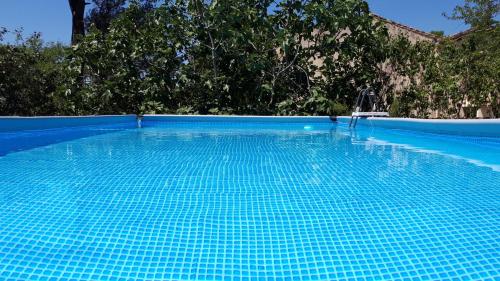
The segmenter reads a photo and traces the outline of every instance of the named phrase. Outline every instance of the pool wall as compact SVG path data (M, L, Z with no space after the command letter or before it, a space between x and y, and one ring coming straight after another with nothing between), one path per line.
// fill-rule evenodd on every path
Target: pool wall
M95 116L54 116L32 117L0 117L0 132L9 132L31 130L53 129L56 128L73 127L97 125L103 125L124 124L126 123L135 124L136 120L136 115L97 115Z
M334 122L335 118L327 116L248 116L226 115L144 115L143 121L164 122L199 122L222 123L227 122L250 123L250 122L257 123L330 123Z
M495 137L500 137L500 119L466 119L462 120L458 119L425 119L403 118L385 118L372 117L368 118L360 118L358 121L357 126L363 126L405 130L441 134L446 134L466 136ZM340 116L335 119L341 124L348 125L352 117L348 116Z
M376 128L378 127L382 128L406 130L431 133L460 135L465 136L500 137L500 119L491 119L447 120L400 118L360 118L357 125ZM136 115L97 115L95 116L62 116L26 117L0 117L0 132L13 132L17 131L51 129L57 128L102 125L128 124L136 126ZM348 116L331 117L327 116L271 116L197 115L143 115L143 121L148 122L189 122L232 123L331 123L336 121L338 124L347 125L352 117Z

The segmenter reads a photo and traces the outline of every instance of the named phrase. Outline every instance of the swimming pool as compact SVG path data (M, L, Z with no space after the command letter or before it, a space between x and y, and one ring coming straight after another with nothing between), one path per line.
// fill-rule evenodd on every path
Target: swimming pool
M500 278L500 139L432 134L358 126L354 131L327 118L251 119L175 119L146 117L139 129L133 121L112 125L101 124L30 131L0 133L0 280L70 280L390 280L494 280Z

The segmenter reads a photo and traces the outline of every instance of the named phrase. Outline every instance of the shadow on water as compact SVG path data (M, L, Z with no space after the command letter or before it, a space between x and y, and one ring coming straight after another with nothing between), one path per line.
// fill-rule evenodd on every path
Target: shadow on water
M4 156L10 153L27 150L52 144L98 135L106 134L112 132L126 130L135 128L135 124L117 124L113 125L100 125L92 126L72 127L41 130L36 130L13 132L4 132L0 133L0 156Z

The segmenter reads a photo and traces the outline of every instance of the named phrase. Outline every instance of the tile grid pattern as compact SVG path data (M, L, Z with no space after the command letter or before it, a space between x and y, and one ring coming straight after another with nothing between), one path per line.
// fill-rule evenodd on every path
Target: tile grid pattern
M317 124L311 126L256 124L241 128L233 124L168 124L154 123L142 129L116 131L43 146L8 154L0 159L0 280L352 280L496 280L500 278L500 214L499 209L500 173L465 161L431 153L418 152L388 144L374 144L365 138L352 136L336 126Z

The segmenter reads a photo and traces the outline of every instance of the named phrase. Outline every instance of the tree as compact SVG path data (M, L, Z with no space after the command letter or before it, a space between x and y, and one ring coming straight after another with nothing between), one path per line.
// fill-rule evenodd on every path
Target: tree
M461 106L466 101L470 104L472 108L478 108L484 105L489 105L497 115L500 114L500 103L499 99L500 91L498 80L500 76L500 67L498 67L500 58L500 52L498 48L500 41L500 27L496 18L500 11L500 0L466 0L464 6L457 6L454 10L450 18L456 20L462 20L466 23L472 25L472 30L464 35L458 42L450 43L454 46L455 52L454 63L456 71L456 75L460 78L460 84L459 91L461 94L461 100L457 103Z
M441 38L445 36L445 35L444 31L440 30L432 30L434 31L430 31L430 33L437 36Z
M112 21L105 34L93 26L81 43L74 47L68 68L68 78L65 84L68 99L71 100L76 114L147 113L160 113L178 105L172 99L177 80L176 76L181 63L185 60L183 48L187 42L180 41L185 37L182 28L183 24L177 16L175 6L164 5L151 11L147 11L133 1L130 6ZM78 78L85 72L85 83L78 83Z
M276 114L334 114L346 109L338 103L351 103L357 87L373 81L376 71L376 65L381 59L376 36L380 28L374 24L365 1L358 0L341 2L337 1L301 1L295 0L281 1L274 7L275 12L268 14L273 1L248 0L244 1L190 1L187 9L189 22L186 28L192 34L188 48L188 61L182 68L183 86L189 99L185 107L191 106L195 112L203 113ZM313 61L324 61L323 67Z
M108 30L112 20L125 11L127 6L131 4L138 6L141 10L146 11L150 11L154 9L158 0L91 0L91 7L85 20L85 24L87 30L93 25L102 32L106 33Z
M85 35L85 31L84 16L86 3L85 0L68 0L71 11L72 17L72 34L71 41L73 45L77 43L80 37L81 37Z
M498 22L495 18L498 14L500 10L500 0L465 0L465 4L462 6L459 5L455 7L450 17L445 14L446 18L447 17L454 20L461 20L468 24L473 28L479 28L490 27L498 23Z
M59 87L61 87L64 75L63 62L66 56L67 48L59 44L53 44L47 45L43 43L38 32L25 39L19 31L15 31L17 40L16 44L2 44L2 35L8 32L5 28L0 28L0 115L51 115L64 113L64 106L58 96Z
M6 114L90 114L145 113L302 115L334 115L346 113L353 104L359 88L369 86L387 95L383 101L395 116L429 117L432 110L439 110L442 117L459 116L464 105L472 113L476 107L488 106L500 112L498 78L500 74L499 29L497 25L474 30L456 42L443 37L438 43L411 43L405 38L389 39L386 29L370 15L367 3L362 0L287 0L276 2L269 0L171 0L157 6L156 0L95 0L86 34L74 34L74 46L70 49L42 44L38 37L11 45L0 43L0 110ZM76 0L71 0L71 9L76 11ZM0 28L0 40L7 31ZM402 79L393 79L396 72Z
M197 0L188 2L185 8L187 23L185 28L189 35L188 44L186 49L188 60L182 68L181 82L185 90L181 90L187 98L183 104L182 110L190 109L194 112L218 114L245 113L255 113L260 112L269 115L272 110L268 104L268 96L263 87L269 77L267 74L270 67L276 60L277 55L274 40L272 24L267 14L270 2L266 0L228 1L201 1Z
M128 0L92 0L92 7L89 12L85 20L87 29L89 29L91 25L93 25L102 32L107 32L108 29L112 20L125 10L125 5Z
M412 44L405 38L398 38L391 40L389 56L391 60L391 67L395 70L405 83L399 93L393 95L393 100L391 108L391 116L413 116L427 118L433 110L441 117L462 117L475 118L477 109L485 106L491 109L497 116L500 112L500 85L497 80L500 75L500 28L493 19L498 12L498 1L466 1L465 6L459 6L455 9L453 18L462 20L473 25L473 29L461 36L459 40L454 40L444 37L435 44L420 42Z

